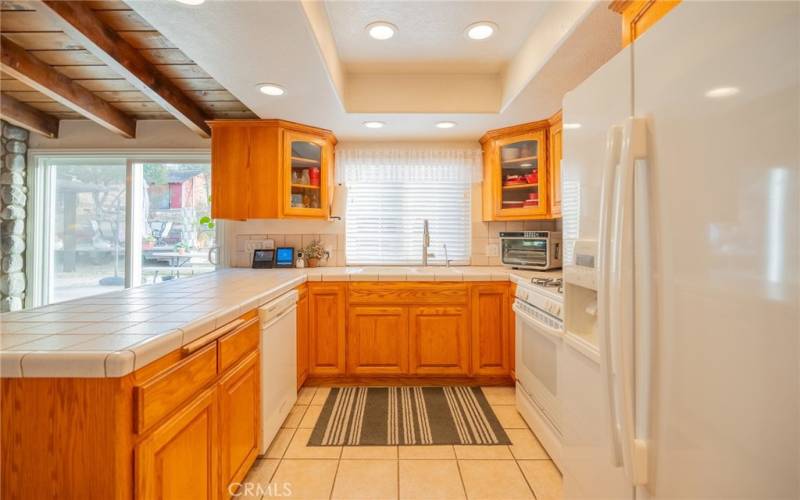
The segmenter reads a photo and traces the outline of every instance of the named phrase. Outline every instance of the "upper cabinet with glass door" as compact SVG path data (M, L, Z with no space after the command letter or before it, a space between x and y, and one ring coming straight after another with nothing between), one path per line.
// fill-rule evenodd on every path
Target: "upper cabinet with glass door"
M213 216L222 219L283 218L327 219L329 215L331 184L333 177L333 150L336 140L330 131L281 120L216 120L210 122L212 133Z
M284 134L284 175L288 177L289 181L284 183L285 194L283 212L288 216L311 217L328 217L328 204L323 202L328 199L328 183L322 181L329 178L329 159L331 147L326 140L318 136L286 130Z
M550 192L546 142L548 122L543 121L490 131L481 138L484 154L483 207L483 220L519 220L545 218L550 217L549 200Z

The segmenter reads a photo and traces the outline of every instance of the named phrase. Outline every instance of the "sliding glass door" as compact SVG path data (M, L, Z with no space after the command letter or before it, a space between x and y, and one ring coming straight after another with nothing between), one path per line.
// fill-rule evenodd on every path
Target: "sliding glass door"
M58 156L38 157L33 175L34 194L32 247L29 253L33 265L28 306L48 304L140 285L161 282L213 271L217 261L217 225L210 219L211 187L210 165L207 155L184 159L164 159L117 156Z
M50 166L54 187L49 208L50 235L47 255L49 272L48 302L58 302L84 296L121 289L125 286L126 224L126 163L115 159L96 161L87 159L54 163Z
M135 285L173 279L213 271L213 263L216 246L216 227L210 216L211 176L210 163L184 163L144 162L134 164L134 172L141 172L143 180L141 188L141 223L138 243L140 247L132 249L141 257L135 259L141 263L138 269L132 269L132 281Z

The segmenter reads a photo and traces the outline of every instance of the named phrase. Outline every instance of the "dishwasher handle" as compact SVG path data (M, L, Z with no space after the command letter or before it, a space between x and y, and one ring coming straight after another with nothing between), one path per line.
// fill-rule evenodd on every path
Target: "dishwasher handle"
M272 318L266 322L262 322L261 329L264 330L270 328L279 321L291 313L295 312L297 308L296 304L292 304L292 305L283 311L278 315Z

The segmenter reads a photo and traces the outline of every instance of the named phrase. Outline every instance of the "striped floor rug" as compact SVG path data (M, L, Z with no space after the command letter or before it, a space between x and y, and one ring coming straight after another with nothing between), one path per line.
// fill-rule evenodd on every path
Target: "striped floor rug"
M480 388L452 386L448 387L352 387L332 388L313 431L308 444L312 446L365 445L438 445L447 444L470 445L495 445L510 444L510 440L502 428Z

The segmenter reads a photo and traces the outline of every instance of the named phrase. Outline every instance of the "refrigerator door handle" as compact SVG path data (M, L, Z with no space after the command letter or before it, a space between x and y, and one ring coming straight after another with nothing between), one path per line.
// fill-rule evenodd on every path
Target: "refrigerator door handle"
M611 336L609 299L610 257L614 200L614 190L622 140L622 126L616 125L609 128L607 135L605 156L602 175L598 248L598 328L601 358L601 370L603 374L604 396L609 413L609 418L611 441L611 464L617 467L622 466L622 454L619 430L619 423L614 379L615 367L611 348L612 342Z
M641 356L641 349L650 345L650 317L652 308L650 303L651 277L649 250L649 199L647 187L647 164L646 121L640 118L628 118L625 123L618 180L618 203L615 209L615 229L611 281L612 331L617 332L617 340L612 347L612 358L617 360L619 369L615 392L619 399L618 406L623 462L626 473L633 484L639 486L647 483L647 443L644 437L647 431L646 411L642 413L639 409L646 408L649 401L649 358Z

